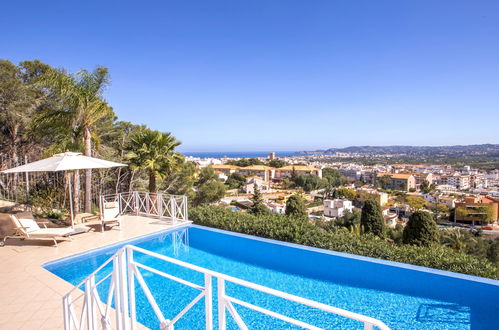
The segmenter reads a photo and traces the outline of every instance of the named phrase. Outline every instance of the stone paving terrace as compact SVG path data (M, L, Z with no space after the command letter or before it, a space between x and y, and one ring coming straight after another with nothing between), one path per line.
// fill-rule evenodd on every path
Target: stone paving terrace
M58 246L54 247L52 241L9 239L4 247L0 247L0 329L10 330L19 329L63 329L62 297L74 287L70 284L41 267L43 263L128 239L149 234L173 227L162 220L133 216L123 216L120 230L115 227L102 233L99 227L87 233L72 236L72 241L60 241Z

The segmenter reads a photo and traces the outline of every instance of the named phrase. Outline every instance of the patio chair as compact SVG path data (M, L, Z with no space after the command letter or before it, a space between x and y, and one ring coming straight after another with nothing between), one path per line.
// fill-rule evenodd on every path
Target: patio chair
M46 240L48 239L53 241L55 246L57 246L57 240L71 239L69 235L73 232L73 228L45 228L41 228L35 220L28 218L18 218L16 215L10 214L3 215L9 217L16 234L4 236L3 241L0 241L0 246L4 246L7 239L10 238L19 238L22 240L26 239L41 240Z
M121 227L121 218L119 206L118 202L104 202L102 206L101 218L102 228L102 232L104 232L106 224L107 225L113 224Z

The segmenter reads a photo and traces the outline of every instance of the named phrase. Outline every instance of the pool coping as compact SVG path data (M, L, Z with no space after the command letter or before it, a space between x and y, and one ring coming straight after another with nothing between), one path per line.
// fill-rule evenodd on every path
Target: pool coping
M46 271L53 273L45 267L45 266L59 263L80 256L93 253L100 250L109 249L121 245L128 245L126 244L132 241L136 241L150 236L160 235L166 232L173 231L185 226L188 227L193 225L191 220L184 223L173 225L171 227L151 233L138 236L107 245L100 247L94 248L80 252L67 256L44 262L40 266Z
M83 255L93 253L100 250L109 249L115 246L122 245L151 236L160 235L164 233L176 230L183 227L191 228L196 228L247 239L294 248L307 251L362 261L375 263L387 266L417 271L437 275L486 284L495 286L499 286L499 280L443 270L394 261L341 252L319 248L293 243L287 242L246 234L195 224L191 222L175 225L167 229L152 233L135 237L108 245L101 247L88 250L72 255L49 261L41 265L43 269L50 272L45 266L55 264Z
M394 261L370 257L324 249L293 243L276 240L252 235L234 232L216 228L192 224L188 227L195 227L239 237L275 244L288 247L296 248L307 251L325 254L363 261L367 262L371 262L388 266L401 268L411 270L419 271L427 273L471 281L497 286L499 286L499 280L482 277L437 269Z

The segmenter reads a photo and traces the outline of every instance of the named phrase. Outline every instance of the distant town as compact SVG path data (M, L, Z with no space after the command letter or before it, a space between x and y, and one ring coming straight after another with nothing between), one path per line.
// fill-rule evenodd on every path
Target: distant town
M304 154L279 158L272 151L267 157L253 158L203 158L187 157L199 168L211 167L227 186L226 194L218 203L239 213L251 208L253 195L256 189L261 193L265 206L274 213L281 214L285 212L287 198L297 193L301 194L307 203L307 209L310 220L319 219L330 221L343 217L361 207L366 199L375 199L381 205L386 224L392 228L406 223L410 215L417 210L424 210L434 214L441 227L456 226L489 230L493 230L499 215L499 169L488 170L476 168L469 165L423 164L375 164L369 165L358 162L346 162L337 158L351 158L366 157L366 154L357 151L326 154ZM386 153L380 154L369 153L370 157L386 157Z

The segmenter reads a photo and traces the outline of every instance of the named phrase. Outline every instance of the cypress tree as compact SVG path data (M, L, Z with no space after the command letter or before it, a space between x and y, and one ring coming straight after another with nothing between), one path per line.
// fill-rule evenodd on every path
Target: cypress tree
M371 233L375 235L380 237L384 237L385 233L385 225L384 220L379 203L377 201L370 199L366 200L362 209L361 218L361 225L365 233Z
M427 212L421 211L417 211L411 215L403 233L403 243L421 246L429 246L434 243L438 241L439 237L438 227L435 221L432 216Z
M332 197L332 199L336 199L339 198L339 194L336 188L333 190Z

